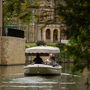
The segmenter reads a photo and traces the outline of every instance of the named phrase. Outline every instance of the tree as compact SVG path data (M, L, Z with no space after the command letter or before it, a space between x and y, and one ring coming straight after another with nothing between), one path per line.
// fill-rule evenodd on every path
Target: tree
M32 24L33 20L33 13L34 15L33 10L35 7L36 5L37 7L37 1L39 0L33 0L35 1L31 0L5 0L5 2L3 4L3 9L4 13L3 11L4 19L4 25L6 25L12 20L14 22L20 20L22 22L24 22L24 24L30 24L30 21ZM11 21L10 25L12 23Z
M6 24L9 23L10 19L13 18L17 18L21 12L22 10L21 11L22 3L24 3L24 0L5 0L3 4L3 13L4 21L4 25L8 25Z
M70 56L72 56L74 60L74 64L75 68L74 66L73 71L77 71L77 70L81 72L85 67L89 68L87 69L90 70L90 59L89 61L90 57L90 14L89 10L90 6L90 0L63 0L63 3L59 4L57 10L58 8L58 13L61 18L62 23L66 25L66 30L64 30L64 34L67 35L68 39L69 39L69 43L66 46L68 52Z

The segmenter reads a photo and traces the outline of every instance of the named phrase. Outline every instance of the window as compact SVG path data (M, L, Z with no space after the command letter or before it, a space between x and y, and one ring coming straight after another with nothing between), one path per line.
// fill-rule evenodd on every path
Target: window
M47 29L46 32L46 39L50 39L50 29Z
M53 39L55 43L58 39L58 30L56 28L53 33Z

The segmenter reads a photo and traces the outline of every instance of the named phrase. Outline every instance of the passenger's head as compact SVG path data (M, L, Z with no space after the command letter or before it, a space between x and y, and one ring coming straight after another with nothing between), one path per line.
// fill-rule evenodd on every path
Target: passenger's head
M51 60L55 60L55 56L50 57L53 59Z
M40 57L39 53L37 53L36 57Z
M49 55L50 60L52 58L53 54L51 52Z

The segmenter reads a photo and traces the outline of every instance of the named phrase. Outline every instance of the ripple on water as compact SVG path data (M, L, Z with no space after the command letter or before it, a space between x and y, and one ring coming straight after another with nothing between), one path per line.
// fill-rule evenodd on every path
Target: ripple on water
M33 89L38 88L44 89L43 88L45 89L46 87L46 90L50 90L48 89L53 90L55 90L52 88L57 88L57 85L61 85L61 87L62 85L61 90L66 88L64 87L67 85L72 85L76 84L76 82L69 80L70 81L66 81L66 78L65 81L60 80L70 76L70 79L72 75L67 73L62 73L62 77L64 78L56 77L46 77L34 76L28 77L14 78L12 80L12 78L8 80L6 80L3 82L4 83L0 85L0 89L1 87L5 87L8 88L6 87L11 88L35 88ZM73 76L79 78L77 76L73 75ZM23 75L19 73L18 75ZM18 74L13 74L16 75Z
M19 78L13 79L10 81L8 82L10 83L14 83L27 84L25 83L30 84L56 84L58 82L52 81L47 81L47 79L40 77L26 77L22 78Z
M23 77L25 78L20 78L12 79L6 82L3 83L5 84L0 86L1 87L7 87L20 88L45 88L50 89L48 88L53 88L53 85L57 85L57 82L55 81L47 81L49 80L41 77Z

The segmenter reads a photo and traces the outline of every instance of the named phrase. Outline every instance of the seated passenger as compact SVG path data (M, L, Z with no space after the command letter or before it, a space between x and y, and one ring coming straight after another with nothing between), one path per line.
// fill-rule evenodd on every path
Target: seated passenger
M39 54L37 54L35 59L33 60L35 64L43 64L43 60L41 59Z
M45 64L50 65L51 63L52 62L48 59L44 61Z
M55 56L52 56L51 59L51 64L52 66L56 66L57 65L56 61Z

